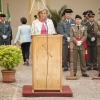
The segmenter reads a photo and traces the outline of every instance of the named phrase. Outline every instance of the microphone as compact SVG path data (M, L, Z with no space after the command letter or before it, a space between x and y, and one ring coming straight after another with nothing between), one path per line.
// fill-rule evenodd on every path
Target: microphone
M44 18L44 22L46 22L47 18Z
M48 33L48 28L47 21L46 23L47 18L44 18L44 21L47 28L47 35Z

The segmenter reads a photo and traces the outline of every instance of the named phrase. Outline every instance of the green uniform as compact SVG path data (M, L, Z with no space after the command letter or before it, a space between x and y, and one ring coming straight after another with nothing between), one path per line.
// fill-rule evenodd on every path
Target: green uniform
M77 63L78 55L79 53L80 61L81 73L83 74L87 74L86 71L85 55L85 51L84 47L83 42L86 41L87 35L87 31L86 27L81 25L78 31L78 27L75 25L71 27L70 31L70 35L71 39L73 42L73 69L74 67L73 71L74 69L74 74L78 73L77 72ZM76 38L81 38L82 43L81 46L77 46L77 44L76 46L77 42Z
M94 32L94 22L92 23L88 22L86 23L87 29L87 39L86 43L87 41L88 51L88 55L89 57L87 63L88 68L91 68L93 64L93 69L97 68L97 45L96 47L97 38L96 34ZM95 39L94 41L91 41L92 37L96 38Z
M3 44L7 45L10 45L10 40L11 30L10 23L6 21L4 23L0 22L0 45L5 45ZM4 38L1 36L6 35L8 37L6 39L2 39Z
M66 18L65 20L61 20L58 24L57 27L57 31L58 33L63 35L63 45L62 49L63 47L62 53L62 57L63 63L62 64L64 68L64 69L68 69L69 65L68 67L68 55L69 53L68 48L69 42L67 42L67 37L70 37L70 27L73 25L75 25L75 23L73 19L70 19L70 20L69 24Z

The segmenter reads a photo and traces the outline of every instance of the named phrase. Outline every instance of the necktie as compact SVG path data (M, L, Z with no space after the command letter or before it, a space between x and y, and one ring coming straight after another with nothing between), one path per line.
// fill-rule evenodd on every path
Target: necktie
M68 19L68 24L70 24L70 21Z
M78 28L79 31L79 26L77 26Z

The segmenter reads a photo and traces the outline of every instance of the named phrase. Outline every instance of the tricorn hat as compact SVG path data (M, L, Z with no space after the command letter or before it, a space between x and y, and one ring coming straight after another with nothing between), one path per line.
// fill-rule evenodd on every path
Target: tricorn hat
M63 13L64 13L65 16L65 13L72 13L74 12L70 9L65 9Z
M0 14L0 17L6 17L6 15L4 14Z
M75 19L77 18L81 19L83 18L79 15L77 15L76 14Z

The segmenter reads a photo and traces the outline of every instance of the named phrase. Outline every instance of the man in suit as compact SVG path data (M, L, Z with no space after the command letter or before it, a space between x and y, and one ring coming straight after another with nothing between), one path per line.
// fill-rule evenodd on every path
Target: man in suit
M70 40L70 27L73 25L75 25L75 23L73 19L71 17L71 13L72 13L74 12L70 9L65 9L63 13L65 18L64 20L61 20L57 26L57 31L58 33L63 35L63 46L62 57L63 61L62 65L64 68L63 72L64 71L67 71L69 66L68 67L68 63L69 57L68 59L69 53L69 49L68 48Z
M97 36L97 48L98 60L98 74L99 72L98 77L100 77L100 17L94 24L94 31ZM97 14L100 14L100 10L99 13Z
M0 29L0 45L5 45L3 44L8 45L10 45L10 40L11 28L9 22L5 21L6 14L5 16L5 14L1 14L0 16L1 16Z
M97 37L95 33L94 32L94 18L95 14L93 13L89 13L88 16L88 22L86 23L87 29L87 39L86 43L87 41L88 51L88 55L87 68L89 70L93 69L92 68L92 66L94 70L95 70L99 69L97 67L97 46L96 48Z
M74 61L73 59L74 76L76 76L77 72L77 65L78 53L80 58L80 62L81 72L83 77L90 77L87 75L86 68L85 57L85 53L84 42L86 41L87 35L87 31L86 27L81 25L82 19L82 17L78 15L75 16L75 21L76 25L72 26L70 29L70 35L71 39L73 42L73 57Z

